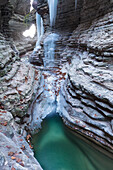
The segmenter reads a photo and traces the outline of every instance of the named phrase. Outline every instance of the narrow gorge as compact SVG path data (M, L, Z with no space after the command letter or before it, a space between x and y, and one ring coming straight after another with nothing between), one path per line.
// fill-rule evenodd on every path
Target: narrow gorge
M1 0L0 5L0 96L0 170L54 170L113 170L113 77L113 0L60 0L36 0L32 1L28 0Z

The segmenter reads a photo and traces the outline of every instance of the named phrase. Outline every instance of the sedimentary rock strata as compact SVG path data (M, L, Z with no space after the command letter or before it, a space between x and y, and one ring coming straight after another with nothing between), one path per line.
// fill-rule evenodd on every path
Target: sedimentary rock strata
M113 140L112 142L113 136L112 126L113 112L113 71L112 62L113 64L112 53L112 12L107 14L103 17L101 17L97 20L96 18L91 24L80 24L77 29L73 33L73 34L69 39L67 48L65 52L72 54L73 58L71 62L72 63L69 71L68 79L66 83L62 89L62 95L68 106L64 105L64 109L67 111L66 122L68 119L71 125L72 123L72 129L77 128L82 133L94 138L101 143L108 146L108 147L112 148ZM74 51L74 56L73 54ZM96 137L93 136L98 136Z
M1 86L0 95L1 103L4 107L7 110L12 112L14 116L22 117L26 114L29 107L29 105L33 98L33 95L38 87L38 82L40 75L40 73L33 68L28 62L28 58L26 54L26 57L20 59L11 48L4 39L0 41L1 54L0 55L0 64L1 62L0 73L1 77L0 78Z
M61 61L69 59L70 65L69 73L68 74L68 78L64 85L61 89L61 100L63 101L61 106L61 110L64 120L67 125L73 129L76 129L87 136L89 136L96 141L109 148L113 148L113 130L112 132L113 124L112 126L113 120L113 68L113 50L112 46L113 22L112 17L113 19L113 1L101 0L95 1L81 0L77 3L77 7L76 11L74 5L75 1L73 0L71 1L59 1L57 13L56 24L53 30L63 37L67 37L66 39L61 37L59 45L63 46L59 52ZM44 1L37 6L37 10L41 15L44 20L44 25L46 31L50 30L48 25L49 21L48 11L43 8L49 9L47 5ZM56 51L56 59L59 56Z
M25 2L23 3L29 5L27 6L18 3L18 8L11 5L12 4L8 1L0 2L0 88L0 146L0 169L8 169L6 170L13 169L42 169L38 163L35 159L29 145L26 141L24 137L28 136L26 130L27 125L27 121L29 117L28 109L33 99L39 85L40 77L40 72L36 70L33 66L29 64L28 59L29 53L26 52L33 50L36 41L35 39L27 38L23 42L23 35L22 37L23 32L26 28L24 21L24 14L29 10L28 6L31 4ZM25 9L22 14L23 7ZM15 10L18 13L14 13ZM23 57L22 55L26 53Z

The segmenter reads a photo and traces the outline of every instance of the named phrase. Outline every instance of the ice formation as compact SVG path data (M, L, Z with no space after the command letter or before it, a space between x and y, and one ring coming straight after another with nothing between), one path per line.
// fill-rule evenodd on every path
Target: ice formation
M60 36L54 33L50 34L49 37L48 35L44 41L44 48L45 56L44 61L45 59L44 64L46 67L47 61L49 63L53 61L54 61L55 49L55 42L58 41L58 37Z
M55 23L57 12L57 10L58 0L48 0L49 9L50 19L50 26L53 26Z
M40 47L40 41L44 33L43 19L42 19L40 15L36 12L36 18L37 32L37 39L36 46L34 50L35 53Z

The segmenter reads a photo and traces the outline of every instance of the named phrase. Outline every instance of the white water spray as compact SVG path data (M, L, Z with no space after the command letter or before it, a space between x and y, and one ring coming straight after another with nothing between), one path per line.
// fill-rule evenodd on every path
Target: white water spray
M48 0L49 9L50 19L50 26L53 26L55 23L57 12L57 10L58 0Z

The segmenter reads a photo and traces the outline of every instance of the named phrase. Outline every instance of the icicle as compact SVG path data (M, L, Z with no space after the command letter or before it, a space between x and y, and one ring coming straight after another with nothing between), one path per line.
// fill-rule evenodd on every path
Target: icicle
M49 9L50 19L50 26L53 26L55 23L57 11L57 8L58 0L48 0Z
M36 19L37 31L37 36L38 40L39 40L41 33L41 17L36 11Z
M41 17L41 38L43 36L44 32L43 19Z
M77 0L75 0L75 11L77 7Z
M40 47L40 42L42 37L44 33L43 20L40 15L36 12L36 18L37 32L37 39L38 39L36 43L36 48L35 46L34 52L35 52L42 47Z

